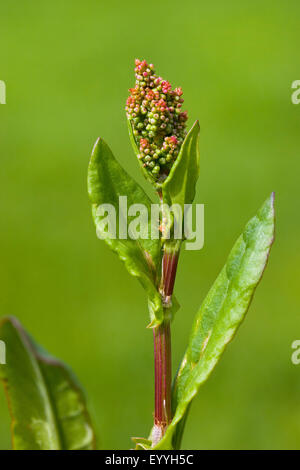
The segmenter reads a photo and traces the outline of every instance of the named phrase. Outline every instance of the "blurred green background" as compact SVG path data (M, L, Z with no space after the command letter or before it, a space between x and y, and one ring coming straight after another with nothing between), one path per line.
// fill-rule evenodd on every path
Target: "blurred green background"
M229 251L246 222L257 210L272 190L276 191L277 237L264 278L257 291L246 320L215 371L194 402L186 428L183 447L199 449L276 449L300 448L300 367L291 363L291 342L300 338L299 295L300 254L299 183L300 106L291 103L291 83L299 77L299 1L188 1L168 0L160 2L85 0L0 2L0 77L7 85L7 105L0 105L0 218L1 224L0 315L16 315L36 339L53 354L70 364L87 391L90 409L97 430L99 447L110 449L130 449L130 436L147 436L151 426L153 406L152 334L146 328L148 317L144 292L116 257L95 235L86 188L87 164L92 147L99 134L109 143L120 162L146 188L128 140L124 109L128 88L134 84L134 58L143 58L155 64L157 72L176 86L182 85L190 126L197 117L201 125L201 171L196 202L205 203L205 247L199 252L183 252L175 288L182 307L173 324L173 358L175 371L184 351L194 314L225 261ZM9 418L4 393L0 388L0 449L10 448Z

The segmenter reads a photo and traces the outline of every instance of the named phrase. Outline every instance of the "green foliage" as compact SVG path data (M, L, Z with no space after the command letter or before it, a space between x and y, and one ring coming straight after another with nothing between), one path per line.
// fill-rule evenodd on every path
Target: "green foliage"
M194 199L196 191L196 185L199 175L199 157L198 140L200 129L199 122L196 121L186 136L177 159L176 160L166 181L163 183L162 188L164 202L171 206L173 204L180 204L183 213L185 203L186 204L191 204Z
M248 309L255 289L261 277L265 267L274 235L274 195L272 194L255 217L249 221L243 233L237 241L231 252L227 262L203 303L196 317L189 344L175 380L173 390L173 405L174 417L163 438L154 448L165 449L179 448L184 427L190 405L200 386L205 382L220 358L227 344L231 340ZM100 220L97 215L97 208L100 204L109 203L115 207L118 219L123 216L119 212L119 196L127 195L129 204L143 203L151 211L151 202L139 185L122 169L113 156L108 146L100 138L94 147L88 173L88 185L95 223L97 228ZM151 326L158 326L163 320L164 314L158 289L158 275L161 264L161 240L150 241L142 239L138 244L136 240L106 237L106 241L125 263L129 272L138 278L145 288L150 300ZM155 187L162 192L163 202L170 205L178 204L184 213L184 205L193 203L196 185L199 174L199 162L198 139L200 128L197 120L185 139L178 157L167 179L163 184L155 183ZM140 439L137 443L137 449L149 449L149 440ZM129 132L135 153L138 151L129 121ZM145 175L149 180L149 175L147 171Z
M183 209L185 204L191 204L194 200L196 189L196 185L199 175L199 158L198 139L200 130L200 126L197 120L187 134L181 148L178 156L173 165L169 175L163 183L157 182L149 172L141 164L140 167L146 179L158 190L162 191L164 202L170 205L175 204L179 204ZM129 135L133 150L138 157L139 151L133 133L132 125L128 117L127 120Z
M163 319L163 309L160 295L157 288L159 281L159 275L161 248L161 243L159 239L145 239L141 238L134 240L129 237L122 239L119 238L119 218L128 216L120 211L123 209L119 207L119 196L127 196L128 205L139 204L143 204L147 209L149 215L151 211L151 201L144 191L127 173L116 160L107 144L102 139L98 139L94 147L88 169L88 190L90 199L92 203L93 215L96 227L100 227L99 223L101 219L97 214L97 208L102 204L110 204L115 208L117 219L116 238L106 237L105 241L124 263L129 273L140 281L148 294L150 318L151 322L149 326L153 327L159 325ZM148 224L149 233L151 233L151 220L148 219Z
M164 437L155 448L160 449L179 448L187 413L192 400L198 392L200 386L205 382L220 359L225 347L232 339L238 327L244 318L253 296L255 289L261 278L267 262L270 250L274 237L274 193L266 201L255 217L248 222L243 233L238 239L233 248L226 263L197 313L186 352L181 363L173 388L173 401L174 417Z
M5 317L0 324L0 336L6 345L7 356L5 365L0 365L0 378L3 383L7 396L12 422L12 431L13 449L18 450L86 450L95 448L95 437L87 410L83 391L71 371L65 364L49 355L30 338L16 319L12 317Z
M78 372L84 368L84 382L93 402L100 433L102 422L106 425L101 441L107 449L125 448L128 444L128 422L117 418L124 413L124 399L131 430L143 429L149 410L145 410L145 397L152 393L149 367L144 367L145 358L149 358L149 341L142 340L146 334L133 330L133 324L123 320L128 312L133 323L143 315L143 301L132 302L138 285L126 282L124 267L115 260L113 274L109 264L112 257L104 243L97 243L90 223L84 186L87 148L101 129L130 175L136 166L125 132L117 129L119 116L124 115L118 104L125 101L127 84L132 80L131 64L136 53L145 54L159 65L163 74L183 86L190 115L201 118L203 165L201 169L201 202L207 203L206 236L207 243L200 254L185 253L180 262L180 299L185 312L192 309L198 289L202 292L235 236L238 225L274 186L280 198L278 224L280 240L271 256L269 269L239 339L225 359L223 372L214 376L214 385L224 392L214 391L209 383L201 390L203 402L193 406L193 420L189 421L185 443L190 448L298 448L300 436L299 368L289 362L289 344L300 332L299 251L300 221L298 217L300 160L298 156L300 106L292 105L290 83L300 75L298 62L300 2L240 2L233 0L225 3L173 0L165 4L172 18L163 25L149 14L149 3L134 0L128 9L128 2L118 2L118 15L114 3L93 0L88 4L78 0L70 2L33 0L29 2L1 2L3 42L10 46L1 48L1 78L8 84L8 105L1 105L1 225L0 314L22 312L22 322L28 326L38 324L48 345L57 337L62 357L67 357L85 318L81 347L84 351L84 364L79 348L74 348L72 363ZM94 377L101 361L101 377L111 378L111 368L118 364L118 383L122 383L123 401L103 390L103 381ZM0 449L9 447L9 424L4 397L0 393ZM181 317L180 326L174 325L177 345L184 344L187 326ZM171 43L179 34L173 20L180 13L180 37L172 49ZM132 395L132 381L138 382L139 392ZM133 355L134 337L136 354L134 366L128 365ZM111 354L111 331L115 331L114 350ZM240 354L251 350L242 363ZM119 296L115 295L116 285L120 286ZM233 400L228 398L229 391L234 394ZM228 375L230 368L237 373Z

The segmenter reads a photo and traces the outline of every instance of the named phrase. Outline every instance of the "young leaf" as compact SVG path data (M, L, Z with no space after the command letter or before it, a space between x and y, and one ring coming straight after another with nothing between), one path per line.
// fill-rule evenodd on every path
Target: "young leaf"
M184 204L191 204L195 198L196 185L199 175L199 157L198 140L200 129L199 123L197 120L188 133L183 143L179 154L166 180L162 185L163 197L164 201L171 206L173 204L179 204L184 211Z
M102 218L97 214L99 206L103 204L110 204L115 208L116 216L116 238L105 237L106 242L125 264L127 269L131 275L138 278L148 294L150 317L151 322L149 326L153 327L159 325L163 319L163 311L161 298L156 286L159 282L161 243L159 239L151 239L151 201L143 190L127 173L116 160L107 144L102 139L98 139L94 147L88 169L88 192L92 205L93 217L98 231ZM148 216L148 239L140 238L136 240L132 239L128 236L124 238L119 238L119 219L127 220L127 215L118 204L121 196L126 196L128 207L134 204L142 204L147 208Z
M16 319L12 317L5 317L0 324L0 339L6 343L6 364L0 366L0 378L3 383L7 396L12 422L12 431L13 449L18 450L86 450L95 448L95 436L86 407L85 399L81 388L71 371L65 364L49 355L33 342Z
M188 346L175 380L173 390L173 401L174 417L164 437L157 445L157 449L179 448L184 425L189 407L200 386L205 382L222 355L226 346L232 339L238 327L242 321L248 309L256 287L261 278L267 262L270 250L274 237L274 194L272 194L263 205L256 216L249 221L243 233L238 239L231 252L225 265L200 308L195 320Z

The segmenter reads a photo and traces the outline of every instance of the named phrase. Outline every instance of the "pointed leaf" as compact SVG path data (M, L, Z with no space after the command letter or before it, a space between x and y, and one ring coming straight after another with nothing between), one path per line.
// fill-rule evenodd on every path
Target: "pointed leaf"
M95 448L95 436L86 407L86 403L82 390L70 369L65 364L49 355L33 342L16 319L12 317L5 317L0 324L0 339L6 343L6 364L0 366L0 378L4 385L8 401L12 422L12 430L13 448L17 450L86 450Z
M198 141L200 129L199 123L197 120L188 133L183 143L179 154L166 180L162 186L163 196L164 202L170 205L175 204L179 204L184 211L184 204L191 204L194 200L196 189L196 185L199 175L199 156Z
M115 208L116 214L116 238L106 237L105 241L124 263L127 269L131 275L138 278L148 294L150 317L151 322L149 326L153 327L159 325L163 319L163 310L160 295L156 286L159 284L159 279L161 256L161 243L159 239L151 239L151 201L144 191L127 173L116 160L107 144L102 139L98 139L94 147L88 169L88 192L92 205L93 215L96 227L100 227L100 222L102 218L97 215L98 207L103 204L110 204ZM129 237L122 239L119 236L119 222L120 218L126 219L128 214L123 212L119 205L119 197L126 196L128 207L134 204L142 204L147 208L148 214L148 229L149 239L141 239L134 240Z
M233 248L225 265L200 308L195 320L188 346L177 375L173 389L173 399L174 417L164 437L155 448L160 449L179 448L184 424L189 407L199 388L207 379L222 355L226 346L232 339L238 327L242 321L248 309L256 287L261 278L267 262L270 250L274 237L274 193L264 204L256 216L249 221Z

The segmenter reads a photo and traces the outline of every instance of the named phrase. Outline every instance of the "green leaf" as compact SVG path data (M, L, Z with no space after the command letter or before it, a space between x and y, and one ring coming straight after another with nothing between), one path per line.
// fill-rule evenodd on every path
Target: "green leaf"
M179 448L184 425L189 407L200 387L207 379L219 360L226 346L232 339L238 327L244 318L253 296L255 289L261 278L267 262L270 250L274 237L274 193L271 194L255 217L248 222L243 233L238 239L231 252L225 265L200 308L195 320L187 349L176 377L173 388L173 401L174 417L164 437L157 445L157 449Z
M168 177L162 185L163 196L164 202L170 205L175 204L179 204L184 212L184 204L191 204L194 200L196 189L196 185L199 175L199 156L198 141L200 129L199 123L197 120L188 133L183 143L179 154L172 168Z
M12 431L13 449L18 450L86 450L95 448L95 436L86 407L86 403L83 392L73 374L65 364L49 355L43 350L29 337L15 317L5 317L0 324L0 337L6 346L6 364L0 366L0 378L3 383L7 396L12 422Z
M171 171L167 178L163 183L155 181L155 180L151 173L145 169L141 161L138 159L142 171L146 179L158 190L162 189L164 202L170 205L174 203L180 204L184 209L184 204L191 204L195 198L196 185L199 175L199 157L198 140L200 129L199 121L197 120L192 127L186 136L178 156L172 167ZM130 140L134 151L137 157L140 153L134 136L131 121L127 117L127 122Z
M135 450L151 450L151 444L152 444L151 440L145 438L133 437L132 436L132 440L136 445Z
M151 201L144 191L127 173L116 160L107 144L102 139L98 139L94 147L88 169L88 191L92 206L93 215L96 227L99 228L102 217L97 215L98 207L103 204L110 204L115 208L116 214L116 238L106 237L105 241L124 263L129 273L140 281L148 294L150 318L151 322L149 326L154 327L160 324L163 319L163 309L160 295L157 288L159 284L161 256L161 241L158 239L151 239ZM148 220L148 231L149 239L141 239L134 240L129 237L126 239L119 238L119 222L120 218L124 219L128 215L119 206L119 196L127 196L127 203L128 207L134 204L143 204L147 209L149 215Z

